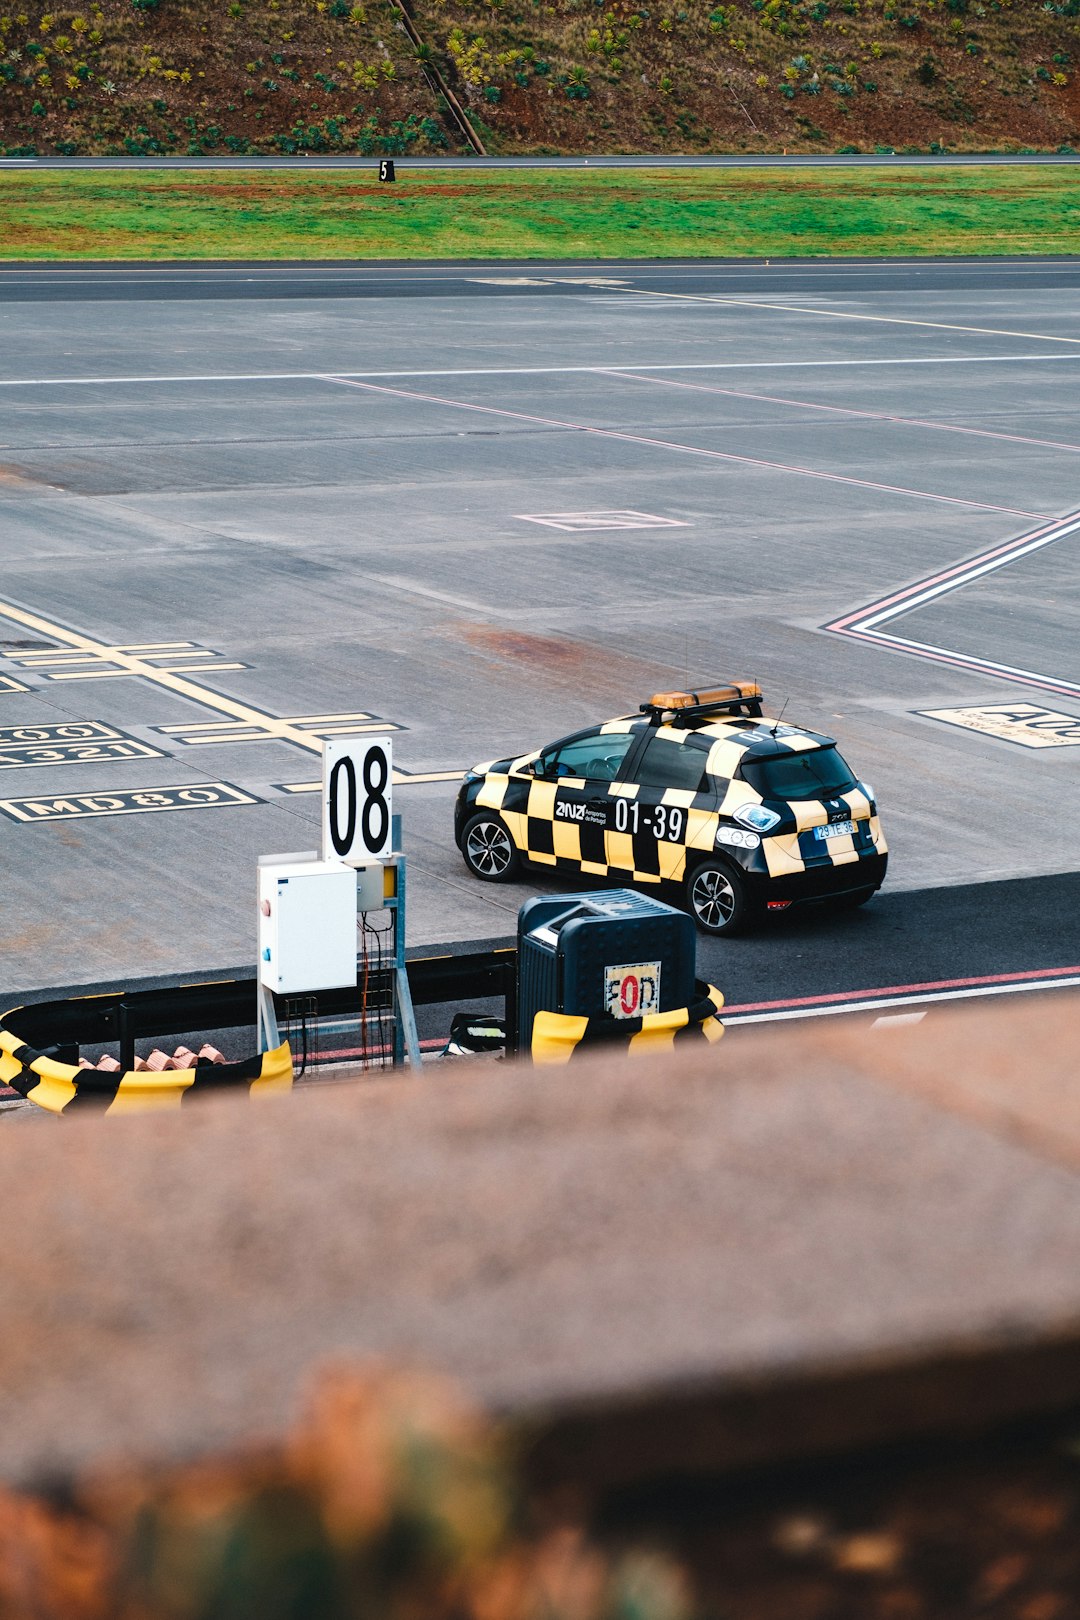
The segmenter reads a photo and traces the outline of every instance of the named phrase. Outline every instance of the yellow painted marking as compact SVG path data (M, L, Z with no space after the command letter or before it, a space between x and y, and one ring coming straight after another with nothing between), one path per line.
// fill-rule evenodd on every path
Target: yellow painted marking
M210 690L183 674L161 669L138 655L121 651L80 633L72 631L0 599L0 616L62 642L74 650L96 655L120 665L127 674L139 676L171 692L233 719L262 728L271 735L292 743L307 752L322 755L322 741L290 723L276 718L254 707ZM215 672L229 666L217 664L211 667Z
M156 675L175 673L166 667L147 665L145 670L139 669L91 669L72 671L58 671L51 674L49 678L59 681L140 677L150 678L149 671ZM243 670L248 667L242 663L216 662L206 667L214 672ZM208 703L208 696L218 698L216 694L205 693L199 700L206 706L215 706Z
M392 774L394 785L408 785L418 783L449 782L460 781L466 773L462 770L414 773L394 768ZM280 784L281 791L291 794L322 793L322 781L314 782Z
M0 692L28 692L29 688L16 680L12 677L4 675L0 675Z
M378 720L366 712L323 715L303 715L284 717L286 723L303 725L310 729L332 725L336 731L350 726L358 730L400 730L401 728L389 722ZM203 732L237 735L243 732L253 733L256 728L242 725L238 722L216 720L208 722L189 722L173 724L157 728L167 734L185 734Z
M164 659L168 662L198 660L216 660L217 654L212 649L200 648L191 648L190 650L176 649L163 649L156 651L147 650L146 655L155 659Z
M134 652L111 646L64 627L6 601L0 599L0 617L64 643L73 652L121 666L114 670L58 672L52 679L81 679L117 676L137 676L242 725L257 729L261 739L275 739L290 743L311 754L322 756L322 738L295 720L282 719L208 688L183 673L160 667ZM458 781L464 775L463 771L411 773L394 769L393 780L396 786L416 782ZM321 782L286 785L286 792L322 792ZM210 672L245 669L245 665L217 662L207 665ZM399 729L385 725L375 725L364 730ZM197 722L177 729L190 730L201 724Z
M92 663L97 661L97 656L79 652L66 651L61 649L50 649L46 651L21 652L14 650L6 656L26 667L42 664L65 663Z
M152 652L167 652L190 648L196 645L188 641L136 644L124 644L115 646L113 650L129 653Z

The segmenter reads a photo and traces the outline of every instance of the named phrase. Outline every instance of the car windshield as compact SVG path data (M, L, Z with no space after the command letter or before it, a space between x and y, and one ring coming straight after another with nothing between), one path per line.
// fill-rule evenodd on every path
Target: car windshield
M848 765L834 746L781 754L764 759L743 761L742 772L744 779L766 799L794 801L824 798L847 791L856 786L856 780Z

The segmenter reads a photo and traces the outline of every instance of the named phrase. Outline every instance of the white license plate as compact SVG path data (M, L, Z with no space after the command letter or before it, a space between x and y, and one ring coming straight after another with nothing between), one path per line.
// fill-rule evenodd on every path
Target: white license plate
M854 822L850 820L823 826L819 826L814 829L815 835L818 839L827 839L844 836L852 835L855 830Z

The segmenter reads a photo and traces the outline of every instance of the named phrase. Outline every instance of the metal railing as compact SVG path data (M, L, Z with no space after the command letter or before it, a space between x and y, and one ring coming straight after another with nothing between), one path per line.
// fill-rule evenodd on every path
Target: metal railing
M223 980L144 990L134 989L84 995L17 1006L0 1015L0 1025L31 1046L63 1062L78 1064L81 1047L116 1044L122 1069L134 1069L136 1041L169 1034L252 1028L252 1051L255 1047L256 976L253 972ZM414 958L405 964L414 1006L470 1002L502 997L504 1003L508 1051L516 1050L516 948L509 947L481 952ZM348 1016L357 1012L357 991L352 987L321 992L317 996L318 1017Z

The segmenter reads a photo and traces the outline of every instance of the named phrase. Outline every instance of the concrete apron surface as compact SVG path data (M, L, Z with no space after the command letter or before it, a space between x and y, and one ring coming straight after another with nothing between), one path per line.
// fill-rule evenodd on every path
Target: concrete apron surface
M1076 1019L1066 1001L965 1009L930 1027L898 1027L876 1038L830 1023L648 1061L612 1054L553 1070L478 1064L253 1103L221 1098L172 1116L70 1119L60 1130L0 1134L0 1176L19 1230L0 1277L5 1339L0 1405L0 1476L14 1482L57 1480L125 1453L161 1462L282 1433L310 1376L326 1359L377 1357L444 1370L490 1408L526 1422L535 1436L534 1467L544 1476L620 1482L677 1469L717 1469L1059 1408L1080 1399L1080 1099L1069 1041Z

